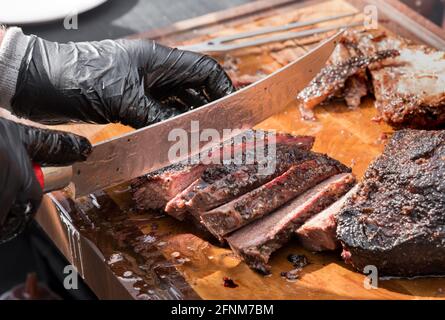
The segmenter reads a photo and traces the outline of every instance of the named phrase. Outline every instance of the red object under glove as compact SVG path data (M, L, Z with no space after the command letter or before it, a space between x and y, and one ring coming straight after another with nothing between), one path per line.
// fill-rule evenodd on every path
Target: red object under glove
M34 172L39 183L42 189L44 188L44 177L43 172L39 164L33 164L33 166Z

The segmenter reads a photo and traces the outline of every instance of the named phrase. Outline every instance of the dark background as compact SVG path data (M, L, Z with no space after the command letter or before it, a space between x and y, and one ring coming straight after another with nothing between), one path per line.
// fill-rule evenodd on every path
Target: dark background
M432 21L445 29L445 0L401 0L401 1Z
M63 21L31 26L27 26L23 28L26 33L32 33L47 39L60 42L98 40L109 38L113 39L156 28L167 26L175 22L195 17L212 12L254 1L255 0L110 0L102 5L86 13L79 15L78 20L78 30L67 30L63 28ZM437 24L445 27L444 16L445 0L400 0L408 5Z
M62 42L71 41L77 41L100 40L107 38L113 39L156 28L167 26L175 22L203 15L212 12L221 10L253 1L254 0L135 0L110 0L99 7L78 16L78 30L65 30L63 26L63 21L57 21L52 23L23 27L25 33L32 33L49 40Z

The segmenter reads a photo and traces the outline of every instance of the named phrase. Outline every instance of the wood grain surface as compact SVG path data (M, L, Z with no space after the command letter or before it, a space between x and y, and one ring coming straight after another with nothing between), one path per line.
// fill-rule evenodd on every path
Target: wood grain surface
M272 275L266 277L253 272L228 249L216 245L203 233L191 225L154 212L134 212L134 205L129 198L127 186L123 185L74 202L61 193L54 194L62 207L72 214L71 219L76 228L101 252L105 265L134 298L268 299L424 299L445 298L445 278L438 278L379 280L378 289L366 289L364 285L365 276L353 270L341 261L339 252L313 254L302 249L297 242L293 241L277 252L271 259ZM260 124L257 128L278 130L297 134L314 135L317 139L313 150L326 153L352 167L355 174L360 177L374 158L381 153L386 140L393 130L386 125L372 121L376 114L372 98L367 98L357 110L348 109L342 102L331 103L316 108L317 121L309 122L302 120L295 104L290 105L285 112L274 116ZM254 16L247 16L211 24L205 28L197 24L193 25L194 30L179 31L172 27L164 33L158 29L154 34L163 42L170 45L196 42L208 37L234 33L267 25L277 25L298 20L309 20L313 18L355 11L358 5L338 0L286 4L264 10ZM229 71L236 75L273 72L309 49L323 35L303 40L291 40L281 44L271 44L258 48L240 50L217 58L223 61L234 58L239 69ZM132 129L119 125L94 126L90 125L76 125L57 128L84 134L94 143L127 132ZM310 263L303 271L301 278L293 283L279 276L281 272L291 270L292 266L285 257L291 254L306 254ZM381 28L389 28L401 34L413 35L398 24L388 20L379 24ZM417 41L440 44L436 34L426 32L423 39L415 36ZM223 287L223 277L230 277L239 286L235 288ZM103 292L102 297L111 297ZM143 37L151 37L147 32ZM342 23L350 22L349 18Z

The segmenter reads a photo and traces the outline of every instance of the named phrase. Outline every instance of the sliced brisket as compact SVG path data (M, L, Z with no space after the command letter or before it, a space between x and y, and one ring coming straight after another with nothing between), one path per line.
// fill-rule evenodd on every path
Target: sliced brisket
M280 144L276 146L275 166L275 170L266 174L261 171L262 167L258 162L251 164L231 166L217 166L209 168L203 173L203 175L181 193L171 200L166 206L165 211L172 216L182 215L187 211L194 214L210 210L226 203L260 186L285 172L292 166L303 160L308 158L308 152L297 145L286 145Z
M343 246L343 258L361 272L366 265L376 265L380 276L409 276L445 274L445 131L402 130L395 133L388 143L383 154L372 163L365 174L363 182L359 185L357 193L348 200L338 217L337 235Z
M214 209L201 214L201 220L206 227L216 236L220 238L237 229L263 216L268 214L287 202L326 179L334 175L345 172L350 172L350 169L339 162L325 155L314 153L308 153L308 159L291 167L281 175L258 188L226 204Z
M250 130L245 132L216 148L209 151L204 151L200 155L179 163L173 164L133 180L131 184L132 195L138 209L163 209L168 202L199 178L207 168L216 167L227 158L235 158L252 149L257 145L262 143L267 145L269 142L269 135L263 131ZM281 144L294 145L306 150L310 150L314 142L314 138L309 136L297 136L285 133L277 133L273 142ZM182 219L183 217L179 214L177 218ZM206 159L204 163L199 159Z
M297 237L304 248L310 251L317 252L329 250L335 250L338 246L339 243L336 237L336 232L337 222L336 218L347 199L357 190L357 185L346 194L334 203L305 222L296 232Z
M348 173L343 173L331 177L301 195L271 214L244 227L226 238L232 249L252 268L266 274L270 272L270 266L267 264L271 254L289 241L295 230L309 218L324 209L343 195L354 185L355 179L353 175Z

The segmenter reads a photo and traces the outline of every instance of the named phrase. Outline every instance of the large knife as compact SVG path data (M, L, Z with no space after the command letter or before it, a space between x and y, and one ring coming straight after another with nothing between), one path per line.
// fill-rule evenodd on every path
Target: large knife
M75 186L75 196L79 197L125 182L170 164L169 153L170 148L178 142L169 140L169 134L175 129L183 130L189 137L205 129L213 129L217 131L221 138L227 139L227 129L236 129L245 130L249 129L271 116L284 110L295 98L297 93L306 87L309 83L325 64L340 38L342 30L335 35L323 42L300 58L261 80L227 96L194 110L164 121L94 145L92 153L85 162L77 163L71 167L55 168L36 168L36 173L45 191L60 189L73 182ZM190 144L187 155L196 154L199 150L199 145ZM192 126L192 121L196 121Z

